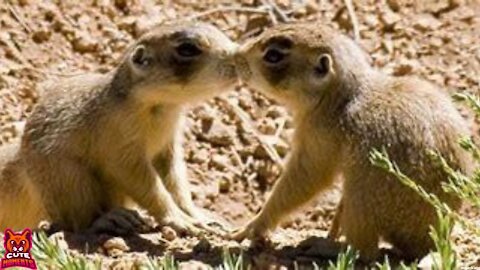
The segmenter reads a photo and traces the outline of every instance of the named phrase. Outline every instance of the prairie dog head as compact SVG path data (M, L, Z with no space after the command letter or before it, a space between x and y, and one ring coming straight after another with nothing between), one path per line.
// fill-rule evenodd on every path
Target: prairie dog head
M280 25L267 30L257 38L248 41L241 46L236 58L238 71L241 79L254 88L273 98L277 99L296 108L318 103L328 91L334 91L340 84L354 79L351 74L358 74L358 70L370 70L367 56L353 41L331 29L314 24L314 23Z
M144 34L128 51L122 68L128 70L122 76L128 76L132 87L131 94L138 100L145 102L156 102L181 103L201 101L227 89L235 83L237 79L233 57L237 47L236 43L232 42L228 37L214 26L204 23L189 23L163 26L159 26Z

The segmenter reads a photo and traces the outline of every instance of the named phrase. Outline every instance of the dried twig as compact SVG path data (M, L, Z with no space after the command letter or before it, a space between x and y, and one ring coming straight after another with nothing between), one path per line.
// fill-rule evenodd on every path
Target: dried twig
M246 169L246 168L242 160L240 155L234 146L231 146L230 149L232 153L232 154L236 160L242 172L243 171Z
M31 33L32 32L31 28L27 25L23 19L18 13L15 8L14 8L10 2L11 1L7 1L7 7L9 11L17 22L24 28L27 33Z
M273 16L272 22L275 24L279 23L277 22L279 21L283 23L286 23L291 21L290 19L281 8L279 8L277 4L274 1L270 0L262 0L263 5L269 8L270 12L272 18ZM278 17L278 21L277 19Z
M281 158L275 149L271 144L264 140L254 126L253 128L252 122L249 116L237 105L232 102L226 98L219 97L218 100L225 104L229 106L237 116L247 127L253 134L257 140L264 148L272 161L278 165L283 169L283 163Z
M278 23L278 21L274 12L273 9L269 8L268 10L268 14L273 25L279 24Z
M222 6L224 7L213 8L215 9L210 9L200 13L194 15L187 18L186 20L192 20L211 15L212 14L222 12L238 12L253 13L268 14L268 8L263 6L258 7L254 8L235 6Z
M355 13L354 7L352 1L350 0L344 0L345 5L347 9L352 25L353 30L354 40L358 42L360 41L360 35L358 19Z
M189 17L185 20L192 20L211 15L211 14L223 12L234 12L255 13L269 15L270 19L274 25L279 23L277 22L281 22L285 23L290 21L289 17L285 13L285 12L276 5L277 4L270 0L263 0L262 2L263 4L257 7L251 8L252 7L230 6L225 6L207 10Z
M23 55L20 49L20 45L11 38L4 38L0 37L0 44L4 44L15 59L22 65L20 69L26 69L39 74L48 76L48 75L52 76L67 77L77 76L85 73L81 71L69 73L65 73L52 71L44 71L37 68L32 65Z

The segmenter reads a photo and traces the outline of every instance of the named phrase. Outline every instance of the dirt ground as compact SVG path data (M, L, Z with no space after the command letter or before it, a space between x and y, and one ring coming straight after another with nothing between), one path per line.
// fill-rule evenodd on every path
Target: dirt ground
M273 24L282 17L274 12L270 14L262 8L267 1L246 0L238 1L209 1L94 0L86 1L0 0L0 142L5 143L18 135L18 124L25 120L39 96L38 87L41 82L87 72L106 72L116 64L128 44L152 25L193 17L215 24L236 40L241 40ZM186 156L195 202L236 226L243 224L259 210L281 171L280 166L265 146L270 144L281 159L289 153L289 138L293 131L292 120L287 110L246 87L239 87L233 92L223 94L224 99L214 99L191 109L185 129ZM453 0L442 1L387 0L377 1L355 1L355 11L358 18L362 46L369 52L376 67L395 76L418 75L435 83L450 92L465 91L480 94L480 1ZM167 230L163 232L123 239L115 238L102 245L89 256L107 256L106 265L128 268L149 255L161 256L168 252L173 253L178 260L189 261L184 267L192 267L191 259L214 265L220 262L221 247L230 247L238 253L238 243L209 238L204 239L173 237ZM322 257L311 255L310 242L304 240L311 236L324 236L333 215L341 190L337 186L319 195L317 200L285 222L274 234L271 247L260 252L252 248L248 252L257 254L253 262L259 268L272 263L291 267L293 259L301 262L322 261ZM285 17L293 21L298 20L330 25L352 36L352 23L343 1L307 0L285 1L275 1ZM462 266L480 266L480 240L457 227L454 236ZM463 213L480 226L480 210L466 206ZM83 238L66 234L67 241L72 247ZM478 127L467 110L463 110L478 135ZM317 246L328 245L325 240L317 239L312 242ZM225 10L225 6L244 7L236 10ZM250 124L238 116L250 118ZM305 246L295 247L303 241ZM334 256L326 252L325 257Z

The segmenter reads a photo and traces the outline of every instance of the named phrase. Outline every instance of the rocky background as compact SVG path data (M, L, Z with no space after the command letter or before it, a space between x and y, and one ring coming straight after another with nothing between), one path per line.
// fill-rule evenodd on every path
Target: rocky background
M411 0L354 0L355 19L350 16L344 1L307 0L277 1L246 0L238 1L185 0L181 1L125 0L55 1L31 0L0 0L0 143L3 144L19 136L19 130L40 95L40 84L87 72L107 72L116 64L131 41L138 37L154 24L170 22L180 19L197 19L213 23L234 39L241 41L274 24L286 21L309 21L313 23L329 25L353 37L357 34L364 49L370 53L373 64L384 72L397 76L415 75L428 79L451 93L465 91L480 95L480 0L460 0L417 1ZM224 218L235 226L243 224L259 210L281 171L281 162L289 152L289 140L293 131L292 118L286 109L251 89L240 87L204 104L198 104L189 111L185 134L186 158L196 203ZM162 256L168 251L184 262L193 259L215 266L219 259L219 246L239 247L237 243L216 239L180 238L167 229L163 231L131 239L113 238L98 246L91 256L105 256L107 265L130 267L147 255ZM320 195L317 200L284 223L274 234L272 247L256 255L254 261L257 266L266 264L291 265L292 259L308 262L315 259L308 256L311 248L294 247L309 236L325 236L341 192L338 185ZM457 227L453 233L462 266L480 266L480 240ZM462 213L480 226L480 210L466 206ZM480 131L469 111L461 108L476 134ZM70 247L74 247L80 236L71 236ZM51 236L68 240L68 234Z

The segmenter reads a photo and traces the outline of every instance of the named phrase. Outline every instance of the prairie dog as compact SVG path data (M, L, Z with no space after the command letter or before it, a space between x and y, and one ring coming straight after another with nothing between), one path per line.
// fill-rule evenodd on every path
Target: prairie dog
M244 227L233 234L236 239L263 236L277 225L282 218L328 187L337 176L343 175L345 181L342 201L337 222L340 228L332 228L332 232L340 231L345 235L347 243L357 249L364 260L374 260L379 254L378 244L380 239L388 241L407 258L417 258L423 256L434 246L428 234L430 226L438 222L434 209L419 196L388 173L370 164L369 153L374 148L380 149L384 147L403 172L410 176L428 191L436 194L453 209L458 209L461 203L459 199L442 191L441 182L447 180L447 175L430 160L426 150L436 150L456 169L468 173L471 165L470 155L456 144L460 137L470 134L466 123L452 103L448 95L425 81L414 78L393 78L370 67L366 54L350 39L334 30L315 24L291 24L274 27L242 46L237 57L238 72L244 81L252 87L285 104L292 110L296 126L291 154L283 174L274 187L272 193L261 211Z
M8 146L5 150L2 174L0 180L0 189L4 195L0 197L0 227L16 229L37 225L41 219L51 220L65 230L82 231L90 227L97 217L119 207L124 207L127 201L131 200L146 210L161 224L168 224L181 231L198 232L204 217L193 204L186 176L186 167L183 159L182 140L183 112L187 104L204 100L230 88L237 80L233 58L237 45L216 28L203 22L154 27L129 48L118 66L106 74L90 74L69 78L47 88L26 124L21 144Z

